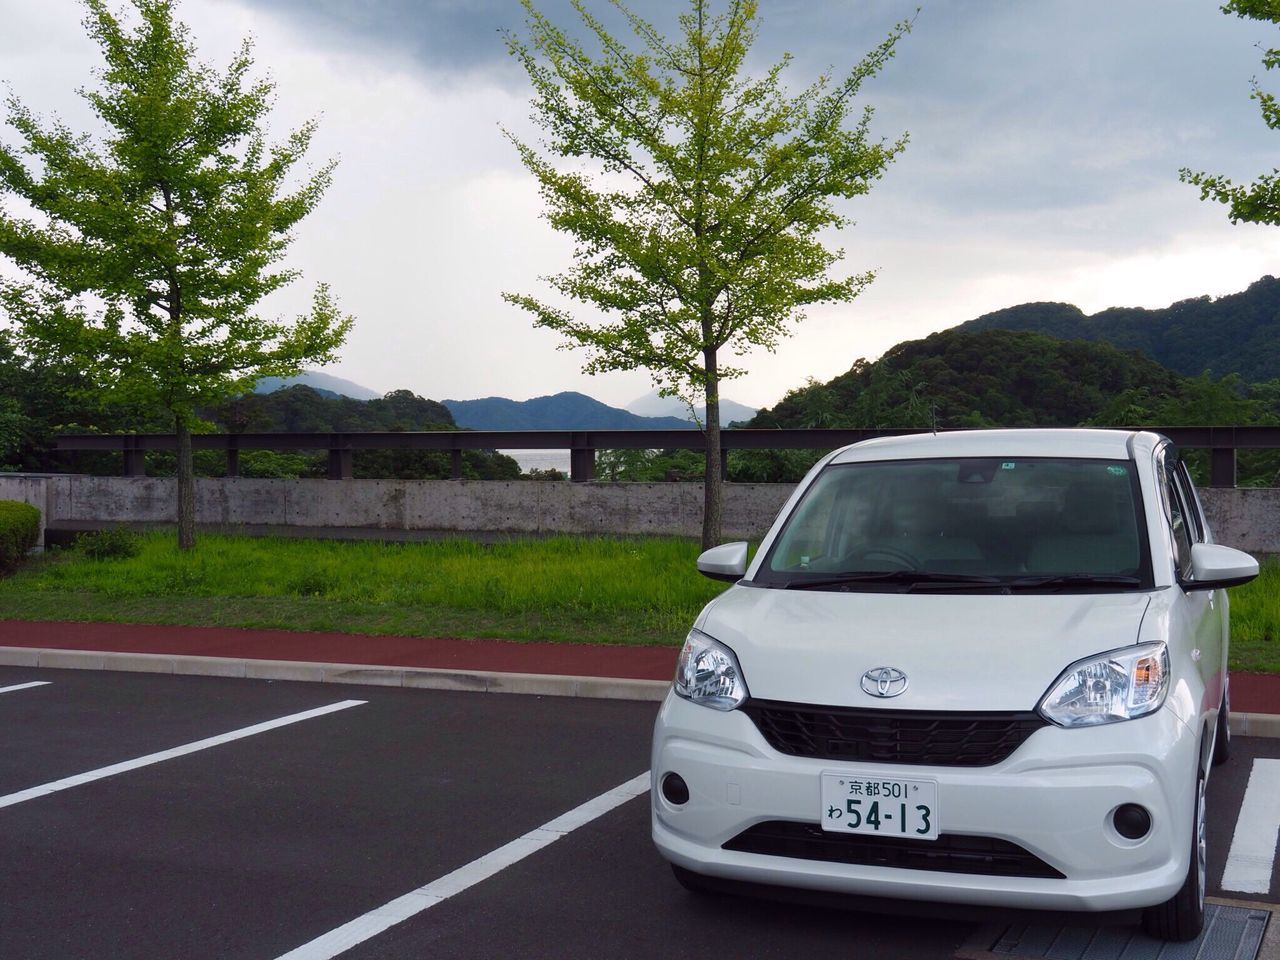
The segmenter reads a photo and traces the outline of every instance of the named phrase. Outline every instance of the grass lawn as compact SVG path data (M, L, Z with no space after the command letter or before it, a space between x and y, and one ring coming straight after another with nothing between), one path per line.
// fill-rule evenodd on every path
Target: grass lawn
M697 574L694 563L700 548L691 540L558 537L483 545L462 539L409 543L303 540L202 535L191 554L178 553L172 531L141 535L135 557L93 560L77 549L52 552L31 562L0 584L0 618L71 620L255 627L413 636L483 637L600 643L681 645L700 607L726 587Z
M366 542L202 536L195 552L180 555L170 531L140 536L140 553L130 558L91 560L77 550L54 552L34 560L0 584L0 618L99 621L278 628L412 636L497 637L520 640L680 645L700 608L725 587L695 573L698 544L686 539L556 538L482 545L464 539L393 544ZM1280 557L1267 560L1257 581L1232 590L1232 668L1280 673Z
M1262 560L1260 576L1249 584L1229 590L1231 619L1231 655L1230 664L1232 669L1272 673L1280 673L1280 556L1271 556Z

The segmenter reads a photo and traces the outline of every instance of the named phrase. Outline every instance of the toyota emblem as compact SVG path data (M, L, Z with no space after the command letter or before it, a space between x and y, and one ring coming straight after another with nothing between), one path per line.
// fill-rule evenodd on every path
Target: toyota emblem
M890 698L898 696L905 692L908 686L908 679L906 673L896 668L883 666L871 669L865 672L861 679L861 687L863 691L870 695L881 698Z

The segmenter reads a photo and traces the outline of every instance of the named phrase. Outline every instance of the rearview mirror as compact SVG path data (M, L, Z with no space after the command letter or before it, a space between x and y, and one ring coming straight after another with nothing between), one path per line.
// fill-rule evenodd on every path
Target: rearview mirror
M742 578L746 573L748 550L748 542L740 541L720 545L703 552L697 559L697 568L700 573L712 579L734 582Z
M1190 566L1193 579L1183 581L1181 585L1186 590L1205 590L1223 588L1244 584L1259 575L1259 565L1257 560L1247 553L1219 544L1196 543L1192 545Z

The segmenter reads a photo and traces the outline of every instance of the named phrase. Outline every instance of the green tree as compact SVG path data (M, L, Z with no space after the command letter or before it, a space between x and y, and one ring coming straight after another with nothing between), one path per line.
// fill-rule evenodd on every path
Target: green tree
M21 449L28 427L28 420L22 413L16 400L7 396L0 396L0 470L5 469L13 460Z
M23 200L37 215L26 219L11 205L0 209L0 250L28 274L28 280L0 285L0 304L15 322L28 352L75 364L104 395L116 401L165 411L178 437L178 544L185 549L194 545L194 486L190 434L198 422L196 408L241 393L262 375L295 375L302 365L332 361L352 322L340 314L325 285L317 286L310 312L290 324L256 314L260 300L298 276L280 265L294 225L314 208L331 179L332 162L294 183L289 174L308 148L316 126L308 122L274 146L262 131L271 103L273 84L249 79L251 48L246 40L223 73L197 61L187 27L175 20L170 0L131 0L139 21L130 29L99 0L86 0L85 28L105 57L98 88L80 91L105 128L100 145L56 121L45 124L13 96L8 101L8 124L19 134L21 147L0 144L0 195Z
M861 84L884 66L910 24L900 24L840 81L824 76L792 97L781 84L789 56L753 78L745 75L745 60L758 31L755 0L732 0L723 14L711 16L709 0L693 0L673 40L617 0L613 1L639 42L639 53L626 48L580 0L573 5L600 51L595 55L524 0L528 39L507 35L509 51L525 69L534 89L533 118L546 135L541 150L507 133L540 186L550 224L577 242L573 266L546 281L556 293L604 314L587 319L526 294L507 293L504 298L534 314L535 324L562 334L568 345L587 349L586 372L646 369L663 394L706 403L704 547L719 541L721 526L720 382L745 372L723 361L723 350L740 355L757 346L772 350L809 304L850 301L872 278L872 273L833 278L829 272L843 255L822 243L821 232L849 223L837 202L866 193L906 143L872 139L870 106L850 120Z
M1250 222L1266 224L1280 224L1280 170L1262 174L1250 185L1238 185L1226 176L1197 172L1185 167L1180 172L1180 180L1199 187L1202 200L1213 200L1228 205L1231 222ZM1223 13L1280 25L1280 0L1229 0L1221 8ZM1280 103L1275 95L1264 90L1256 79L1252 82L1252 98L1257 101L1262 118L1267 127L1272 130L1280 129ZM1265 69L1272 70L1280 65L1280 49L1271 47L1264 50L1262 60Z

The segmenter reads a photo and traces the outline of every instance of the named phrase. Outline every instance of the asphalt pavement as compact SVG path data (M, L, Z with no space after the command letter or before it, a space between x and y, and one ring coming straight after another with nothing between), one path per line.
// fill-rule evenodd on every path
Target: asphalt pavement
M639 701L480 694L371 686L1 666L0 679L0 958L26 960L182 957L186 960L294 960L450 957L642 958L852 956L942 960L992 944L1007 925L1028 919L1017 913L847 899L834 905L695 895L680 888L650 844L645 780L655 704ZM1210 893L1241 900L1220 884L1255 759L1280 759L1280 739L1237 738L1232 762L1215 770L1210 787ZM1049 917L1049 922L1124 925L1132 915ZM1280 882L1273 858L1270 887L1247 900L1280 903Z

